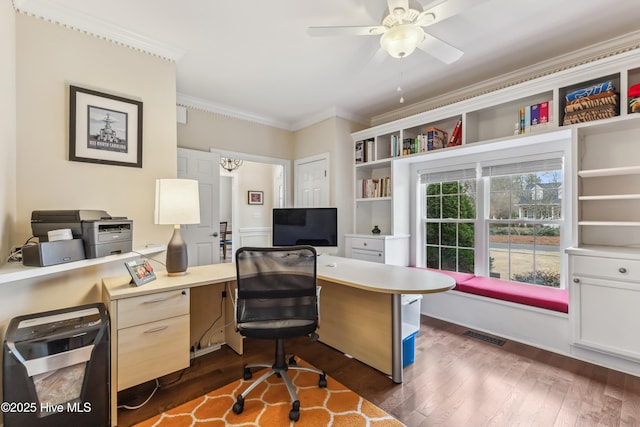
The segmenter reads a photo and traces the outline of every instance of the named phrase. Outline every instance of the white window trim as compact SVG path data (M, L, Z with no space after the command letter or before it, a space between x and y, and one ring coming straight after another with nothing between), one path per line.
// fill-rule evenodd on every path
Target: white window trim
M563 216L560 249L561 253L560 278L561 288L566 288L568 277L568 258L564 250L572 245L574 227L572 221L574 217L572 207L574 180L572 146L572 135L570 131L560 131L546 134L466 147L454 150L446 150L425 155L425 160L411 165L412 185L411 228L411 252L413 265L424 267L425 246L424 241L425 230L422 220L422 204L420 188L420 172L431 172L467 168L471 165L475 165L479 178L481 177L482 167L502 163L521 162L549 157L555 153L563 158L563 193L562 204ZM485 220L485 214L488 209L488 200L483 200L488 196L485 190L485 180L478 179L478 194L486 196L477 198L476 236L488 236L487 224ZM477 275L488 276L488 245L484 244L485 239L476 239L476 258L475 269Z

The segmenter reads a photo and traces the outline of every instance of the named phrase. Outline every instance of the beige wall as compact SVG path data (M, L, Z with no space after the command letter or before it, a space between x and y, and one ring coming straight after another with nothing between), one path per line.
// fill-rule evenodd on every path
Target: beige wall
M330 158L330 205L338 207L338 233L340 237L338 255L344 255L343 234L353 233L354 214L353 214L355 190L353 186L354 160L354 147L351 133L364 129L365 126L338 117L334 117L308 127L295 133L295 149L294 153L295 159L300 159L328 153Z
M293 158L294 142L293 133L289 131L272 127L199 110L188 108L187 113L187 125L178 124L178 147L208 151L211 147L216 149L290 160Z
M0 238L0 266L4 264L11 247L13 234L16 210L16 171L15 167L16 157L16 95L15 82L16 76L15 71L16 63L15 40L15 15L10 1L1 1L0 6L0 59L0 95L0 146L0 171Z
M10 233L11 245L22 244L31 234L29 219L33 209L99 209L134 220L134 248L142 247L149 242L167 242L172 228L152 225L155 181L157 177L171 177L176 175L175 63L171 62L29 16L5 10L8 2L3 2L0 12L0 53L3 59L0 83L3 87L0 103L2 126L0 190L3 242ZM134 98L143 101L143 134L144 148L143 169L82 163L68 161L68 88L70 84ZM10 319L20 315L100 301L101 297L101 277L126 274L123 263L119 261L62 273L0 284L0 340ZM4 162L14 163L12 150L16 150L16 178L4 172ZM17 118L14 138L11 123L13 109ZM11 63L15 64L15 84L11 83ZM7 84L16 89L16 95L3 89ZM12 42L11 27L15 21L15 44ZM11 202L13 191L17 194L15 205ZM11 230L15 210L15 229ZM15 45L16 60L11 57Z
M22 14L17 14L17 117L18 121L17 148L17 221L14 241L23 242L31 235L29 219L32 211L42 209L99 209L115 216L125 216L134 221L134 247L165 241L157 237L158 231L168 236L170 232L152 224L155 178L176 176L175 63ZM135 168L68 161L69 84L143 101L143 168Z

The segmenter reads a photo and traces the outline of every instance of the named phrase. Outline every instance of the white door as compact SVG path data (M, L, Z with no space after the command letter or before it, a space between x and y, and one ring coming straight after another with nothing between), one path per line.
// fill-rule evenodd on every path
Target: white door
M219 193L220 178L219 169L219 155L215 153L178 148L178 178L193 179L199 181L200 212L201 224L183 225L181 231L183 237L187 243L188 250L189 266L220 263L220 254Z
M329 158L327 153L323 155L297 160L295 164L296 190L295 207L325 207L329 206Z

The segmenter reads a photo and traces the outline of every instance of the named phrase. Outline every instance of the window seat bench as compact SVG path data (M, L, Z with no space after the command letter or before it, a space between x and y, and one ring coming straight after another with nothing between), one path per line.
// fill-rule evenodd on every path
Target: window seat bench
M427 268L423 268L425 269L445 274L451 277L456 281L456 286L452 289L457 291L521 304L566 313L568 313L568 290L527 284L486 277L476 276L469 273L463 273Z

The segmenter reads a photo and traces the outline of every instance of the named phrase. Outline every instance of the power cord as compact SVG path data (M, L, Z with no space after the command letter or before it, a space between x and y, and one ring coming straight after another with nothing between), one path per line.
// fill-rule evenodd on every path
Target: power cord
M145 401L144 401L140 404L135 406L123 405L118 405L117 408L120 409L135 410L140 408L147 404L151 399L160 387L160 385L158 380L156 377L155 382L156 384L154 389Z
M34 245L38 243L36 242L32 242L32 239L36 239L36 237L35 236L31 236L23 245L12 248L7 259L7 262L22 262L23 259L22 254L23 247L29 245Z
M220 298L220 311L218 316L211 324L202 334L197 342L197 348L195 349L200 349L202 344L202 341L205 336L213 327L222 316L223 314L223 306L224 298Z

